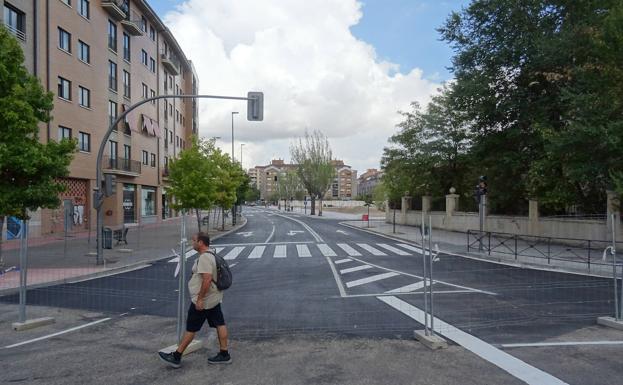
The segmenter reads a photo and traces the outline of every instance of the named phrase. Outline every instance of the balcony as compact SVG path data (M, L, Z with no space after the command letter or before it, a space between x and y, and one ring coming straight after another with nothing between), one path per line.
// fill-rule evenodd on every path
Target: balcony
M123 158L116 158L104 157L103 162L103 171L104 173L120 175L135 177L140 175L141 171L141 162L129 159Z
M141 27L141 17L135 11L130 11L127 17L122 20L121 23L128 33L133 36L143 36L144 32Z
M128 11L127 4L122 1L108 0L102 0L102 7L108 12L112 19L116 21L120 21L126 19Z
M167 54L161 53L161 62L163 66L164 66L168 73L175 76L179 75L179 69L177 63L169 56Z

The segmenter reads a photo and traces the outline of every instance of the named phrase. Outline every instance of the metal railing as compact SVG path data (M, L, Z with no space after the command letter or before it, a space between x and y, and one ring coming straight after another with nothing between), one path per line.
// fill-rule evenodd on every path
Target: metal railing
M135 173L141 173L141 162L125 158L116 158L104 157L103 162L104 168Z
M479 251L488 255L497 254L511 255L516 260L522 257L539 258L547 261L547 264L552 264L552 261L565 261L586 264L588 269L593 265L611 265L612 261L602 260L603 250L612 244L612 241L568 238L560 238L524 235L473 230L467 230L467 251ZM623 242L616 243L623 248Z
M10 33L14 35L19 39L23 41L26 41L26 33L16 28L11 25L5 23L4 21L0 20L0 23L5 26Z

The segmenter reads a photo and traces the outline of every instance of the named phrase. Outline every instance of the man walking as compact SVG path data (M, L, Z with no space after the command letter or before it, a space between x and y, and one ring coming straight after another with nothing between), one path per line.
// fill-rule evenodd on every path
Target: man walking
M171 366L178 369L181 365L181 358L184 351L194 338L195 334L200 330L206 320L210 327L216 328L220 347L219 353L207 360L211 364L228 364L232 362L228 350L228 333L221 308L223 294L218 289L215 283L217 278L217 270L214 255L208 252L210 240L207 233L200 232L192 236L193 249L197 251L199 255L192 269L192 275L188 285L191 301L187 317L186 330L176 351L169 353L159 352L159 358Z

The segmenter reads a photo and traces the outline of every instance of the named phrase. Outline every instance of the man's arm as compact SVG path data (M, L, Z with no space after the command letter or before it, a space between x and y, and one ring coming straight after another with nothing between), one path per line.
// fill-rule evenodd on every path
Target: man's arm
M202 278L202 283L200 289L198 293L197 300L195 306L196 310L203 310L203 301L209 290L211 285L212 279L212 274L208 273L200 273Z

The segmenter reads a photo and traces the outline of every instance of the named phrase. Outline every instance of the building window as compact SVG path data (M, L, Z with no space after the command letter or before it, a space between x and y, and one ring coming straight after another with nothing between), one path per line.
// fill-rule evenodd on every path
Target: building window
M78 56L79 60L80 60L86 63L90 63L90 46L82 41L80 39L79 41L79 49Z
M131 61L130 48L130 37L127 33L123 33L123 56L125 60L129 62Z
M150 37L152 41L156 41L156 32L154 27L152 26L150 26Z
M59 141L65 139L72 139L72 129L67 127L59 126L58 131L58 137Z
M148 97L148 86L144 83L142 83L142 95L143 99L147 99Z
M150 163L151 167L156 167L156 154L152 153L150 155Z
M172 145L173 141L173 132L171 131L169 131L169 141Z
M156 215L156 209L155 205L156 199L156 189L152 187L147 187L143 186L141 190L142 200L141 210L142 212L142 216L147 216Z
M109 61L109 72L108 76L109 82L109 89L114 90L112 91L117 91L117 65L115 62Z
M173 108L171 103L169 103L169 115L172 116L173 114Z
M71 0L61 0L62 2L69 6L71 6Z
M156 72L156 63L154 59L150 57L149 62L150 60L150 64L149 67L151 72L154 73Z
M109 141L110 144L109 149L109 153L111 160L113 160L117 159L117 157L118 151L117 153L118 143L115 141L111 141L113 140Z
M130 98L131 96L131 86L130 73L124 70L123 71L123 77L124 93L124 97Z
M149 159L149 154L148 152L143 150L142 153L142 164L144 165L148 165Z
M20 39L25 41L25 14L16 8L4 3L4 23L9 31Z
M78 13L82 16L89 20L90 17L90 4L89 0L79 0L78 7Z
M109 100L108 109L109 121L109 125L113 124L114 122L117 118L117 103L113 101ZM114 131L118 128L114 127Z
M79 105L83 107L89 108L91 107L90 102L90 90L81 86L79 86Z
M141 63L146 66L148 65L148 56L146 51L145 50L141 50Z
M142 31L147 32L147 21L145 17L143 16L141 16L141 30L144 30Z
M108 23L108 47L115 52L117 51L117 29L116 24L109 20Z
M58 79L58 95L59 97L67 100L71 100L71 83L70 81L59 76Z
M90 152L90 134L82 132L79 132L78 142L79 150L85 152Z
M126 144L124 144L124 157L126 160L130 160L132 159L131 152L131 146Z
M71 34L63 29L59 27L58 26L59 45L58 47L62 50L63 50L69 53L71 52Z
M153 98L156 96L155 92L152 88L150 91L150 97ZM152 100L151 102L154 106L156 104L156 100Z
M169 77L169 88L173 89L173 78L170 74Z

